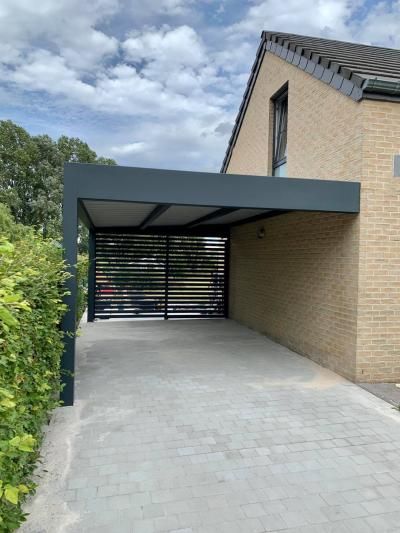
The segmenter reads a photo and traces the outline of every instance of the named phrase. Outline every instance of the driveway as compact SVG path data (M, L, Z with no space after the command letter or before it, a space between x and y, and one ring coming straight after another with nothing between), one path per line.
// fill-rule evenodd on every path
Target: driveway
M77 397L75 406L58 410L49 429L44 449L45 463L37 495L26 509L32 514L21 532L52 533L60 532L133 533L175 532L186 533L250 533L276 531L307 533L344 532L400 532L400 413L366 391L262 336L229 320L101 322L85 325L78 341Z

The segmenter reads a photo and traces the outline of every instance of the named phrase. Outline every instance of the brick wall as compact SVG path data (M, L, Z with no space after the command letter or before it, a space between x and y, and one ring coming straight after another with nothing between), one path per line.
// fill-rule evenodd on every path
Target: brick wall
M363 100L360 106L362 112L363 150L363 167L360 224L360 258L357 348L357 379L363 381L400 381L400 178L393 178L393 154L400 154L400 103L395 103Z
M293 213L264 221L235 228L232 232L231 263L230 313L231 317L274 338L283 344L352 379L356 378L357 323L359 258L359 216L310 213ZM285 83L289 81L288 118L288 175L294 177L351 180L358 181L362 176L362 135L360 105L300 70L268 53L263 62L243 124L227 172L271 175L271 98ZM260 223L265 229L265 239L257 239L256 231Z
M260 175L271 175L272 167L272 112L271 98L287 81L289 86L288 107L288 175L294 177L347 180L354 181L360 180L362 175L362 116L359 104L311 76L298 68L271 54L266 52L228 168L227 172Z
M355 364L357 323L356 308L358 248L354 226L358 224L354 216L328 214L312 215L304 213L292 213L261 222L244 225L234 229L231 247L231 265L230 316L238 321L266 334L283 344L301 353L351 379L355 377ZM265 227L265 238L257 239L257 228Z

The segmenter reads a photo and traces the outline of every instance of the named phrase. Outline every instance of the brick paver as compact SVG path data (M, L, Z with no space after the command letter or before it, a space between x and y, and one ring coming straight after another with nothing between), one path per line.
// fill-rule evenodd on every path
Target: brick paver
M45 467L50 471L42 480L37 496L28 507L31 517L21 531L30 532L162 533L254 533L285 531L304 533L400 531L400 415L387 404L347 381L262 336L231 321L155 321L95 323L87 325L78 341L77 400L74 408L60 408L50 429L45 450ZM51 463L55 453L59 460L56 466ZM60 439L66 445L53 447Z

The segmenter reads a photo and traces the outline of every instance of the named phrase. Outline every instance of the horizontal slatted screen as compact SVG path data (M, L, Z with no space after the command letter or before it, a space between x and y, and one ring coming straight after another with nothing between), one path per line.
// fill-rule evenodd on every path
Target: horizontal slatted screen
M159 317L164 316L165 302L166 258L166 237L158 236L107 234L97 233L96 238L96 283L95 306L95 318L121 318L138 316Z
M104 233L98 232L96 236L96 273L95 318L141 318L145 317L190 318L224 317L226 300L225 295L225 267L227 239L222 237L178 236L119 234Z
M225 311L224 307L225 299L224 289L225 281L225 239L218 237L211 238L194 236L176 237L169 237L168 258L167 258L169 269L167 299L168 316L172 318L184 316L205 317L212 316L223 317Z

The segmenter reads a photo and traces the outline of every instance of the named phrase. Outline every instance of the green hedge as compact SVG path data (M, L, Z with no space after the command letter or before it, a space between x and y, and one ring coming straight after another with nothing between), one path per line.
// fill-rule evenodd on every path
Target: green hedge
M42 238L33 229L14 224L4 206L0 206L0 531L8 532L15 530L24 519L21 504L29 493L36 489L31 476L39 456L39 447L43 427L48 421L51 410L58 405L60 358L63 349L62 334L59 326L65 307L62 302L64 281L67 277L60 247L57 243Z

